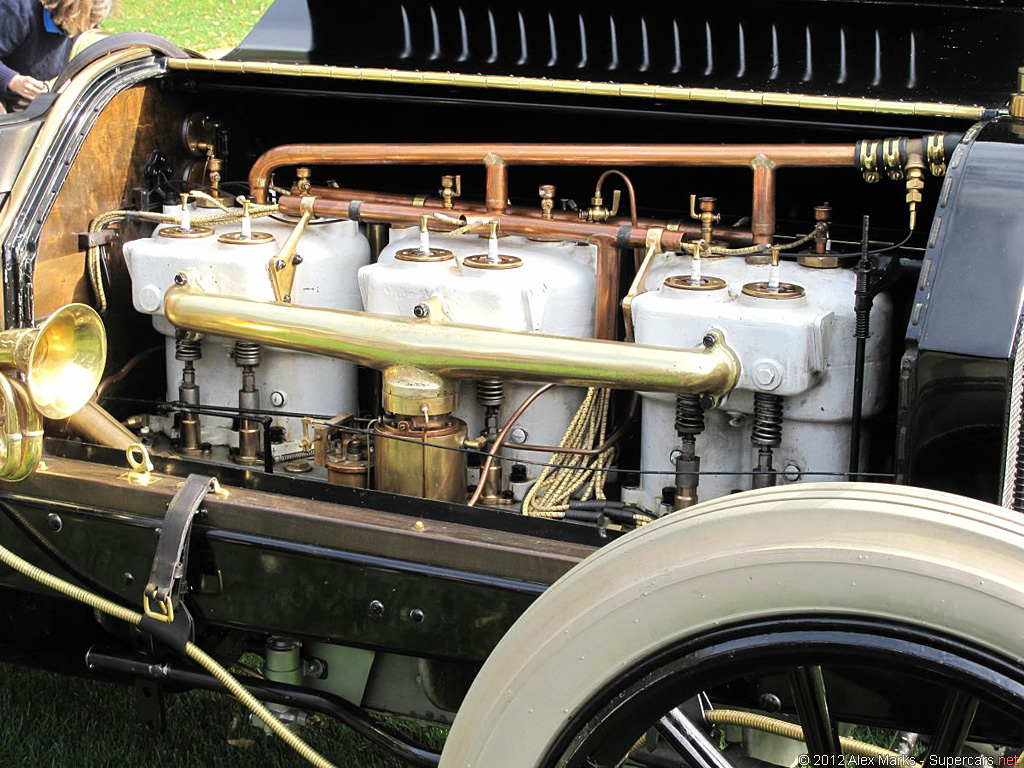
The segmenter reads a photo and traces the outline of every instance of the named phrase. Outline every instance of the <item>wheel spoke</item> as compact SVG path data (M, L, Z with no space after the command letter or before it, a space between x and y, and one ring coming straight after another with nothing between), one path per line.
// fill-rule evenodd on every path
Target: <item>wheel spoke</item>
M693 768L731 768L731 764L717 747L700 728L695 725L679 708L674 708L667 715L660 719L656 727L659 733L674 750Z
M829 715L821 666L798 666L790 672L790 683L799 719L803 732L809 755L819 756L841 756L841 751L838 732Z
M973 723L979 702L977 698L959 691L953 691L947 697L944 703L938 726L933 735L929 750L929 756L941 758L959 755Z

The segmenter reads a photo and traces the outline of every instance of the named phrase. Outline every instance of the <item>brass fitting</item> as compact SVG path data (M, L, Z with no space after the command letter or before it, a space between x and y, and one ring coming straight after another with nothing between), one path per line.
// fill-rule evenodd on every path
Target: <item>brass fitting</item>
M690 218L701 222L701 239L710 246L712 243L712 236L713 224L720 222L721 218L720 214L716 213L717 198L708 196L699 198L699 203L700 213L697 212L697 195L690 195Z
M311 169L307 167L300 167L296 169L297 185L299 191L301 195L305 196L310 194L311 186Z
M439 190L443 208L450 210L454 207L454 198L461 197L461 175L444 175L441 179L441 186Z
M829 226L832 209L829 203L814 207L815 230L814 235L814 253L797 256L798 264L805 267L822 269L829 268L837 268L839 264L839 256L827 254L827 246L829 234Z
M612 206L610 210L604 206L604 202L600 190L596 190L589 207L579 211L579 216L581 220L593 223L605 221L614 216L617 215L621 196L621 191L617 189L613 191Z
M549 220L553 218L553 212L555 200L556 189L555 185L546 184L539 187L540 205L542 218Z
M1009 111L1011 116L1015 118L1024 118L1024 67L1019 67L1017 71L1017 91L1011 96Z
M920 153L912 150L909 154L905 168L906 186L906 201L909 212L909 224L910 230L915 230L917 215L917 209L923 198L923 191L925 184L925 166L924 161Z

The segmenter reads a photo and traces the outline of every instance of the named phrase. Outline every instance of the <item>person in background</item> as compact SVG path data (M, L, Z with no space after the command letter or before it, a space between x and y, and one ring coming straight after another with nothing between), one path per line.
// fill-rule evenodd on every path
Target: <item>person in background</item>
M48 90L47 81L57 77L68 61L74 38L83 32L94 27L111 13L112 0L0 0L0 115L12 109L22 109L37 96Z

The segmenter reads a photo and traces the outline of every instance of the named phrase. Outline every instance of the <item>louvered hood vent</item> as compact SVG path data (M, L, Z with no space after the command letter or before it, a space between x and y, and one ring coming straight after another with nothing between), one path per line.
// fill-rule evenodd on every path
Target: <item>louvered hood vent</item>
M353 3L337 0L278 0L254 31L229 58L421 70L704 87L999 105L1014 88L1016 67L1024 62L1024 10L1004 3L895 3L801 0L786 2L629 2L496 3L406 0Z

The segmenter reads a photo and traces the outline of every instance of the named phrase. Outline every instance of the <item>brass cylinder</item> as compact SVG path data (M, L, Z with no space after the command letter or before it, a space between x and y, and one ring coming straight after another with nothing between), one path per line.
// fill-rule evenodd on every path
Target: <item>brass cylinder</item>
M369 463L366 459L356 460L350 460L346 458L337 458L326 461L326 467L328 471L328 482L355 488L369 488Z
M375 441L374 463L377 490L404 495L461 503L467 501L466 470L466 454L462 449L467 433L467 424L460 419L450 418L441 426L429 426L425 429L408 421L392 423L381 422L374 427Z

